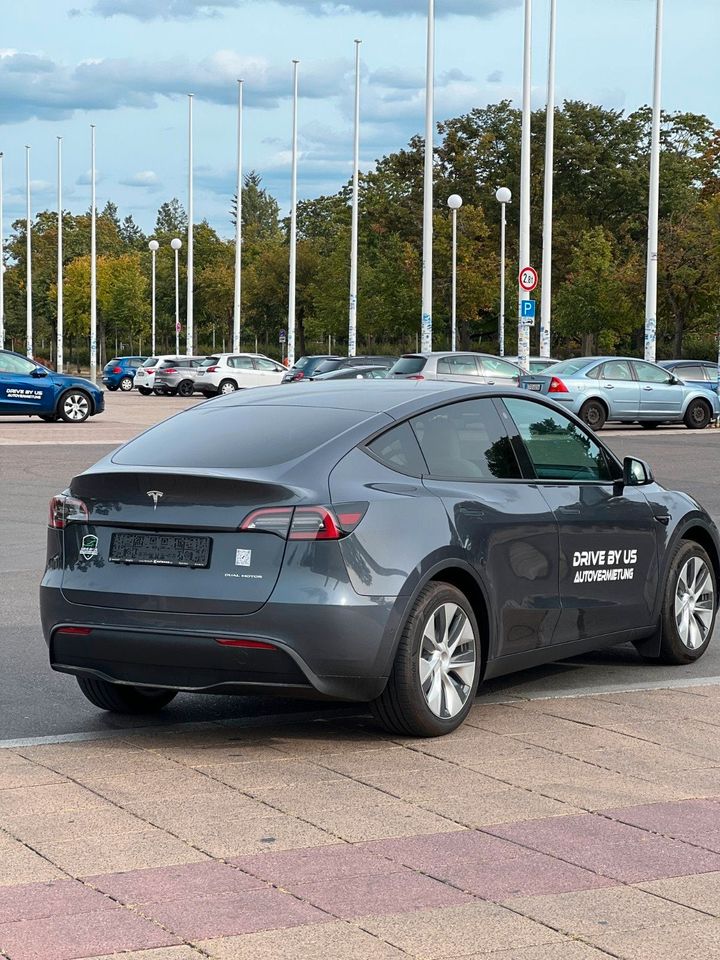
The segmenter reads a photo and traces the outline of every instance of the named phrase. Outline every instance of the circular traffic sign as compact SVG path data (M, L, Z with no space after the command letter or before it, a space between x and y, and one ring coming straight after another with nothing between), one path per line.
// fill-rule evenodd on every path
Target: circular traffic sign
M519 276L519 281L521 288L527 292L535 290L538 285L539 280L537 271L533 267L529 266L522 269Z

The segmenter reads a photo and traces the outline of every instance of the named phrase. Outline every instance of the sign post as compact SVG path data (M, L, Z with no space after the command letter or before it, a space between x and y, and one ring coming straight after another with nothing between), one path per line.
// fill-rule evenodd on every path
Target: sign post
M281 329L279 333L279 341L281 345L281 361L284 362L285 360L285 345L287 341L287 333L285 329Z

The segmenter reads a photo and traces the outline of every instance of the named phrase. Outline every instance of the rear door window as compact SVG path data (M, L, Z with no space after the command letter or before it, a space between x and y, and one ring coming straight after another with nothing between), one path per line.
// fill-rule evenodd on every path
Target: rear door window
M254 370L253 358L249 357L233 357L228 360L228 365L234 369Z
M463 480L520 479L521 473L511 442L492 399L480 399L451 404L413 418L411 424L432 477Z
M623 360L607 361L603 366L602 371L602 379L621 381L633 381L633 375L629 362Z
M480 374L475 356L455 356L440 358L437 363L437 375L476 376Z
M707 378L705 374L705 368L701 366L694 366L689 365L677 367L671 372L679 378L684 380L705 381Z

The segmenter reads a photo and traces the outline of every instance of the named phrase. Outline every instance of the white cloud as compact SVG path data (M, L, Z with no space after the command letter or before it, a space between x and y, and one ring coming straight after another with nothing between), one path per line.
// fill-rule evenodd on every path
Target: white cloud
M228 9L240 7L249 0L94 0L88 11L104 17L127 16L143 21L160 19L169 20L186 20L219 16ZM426 0L275 0L281 5L297 8L317 16L356 12L382 15L390 17L424 15L427 8ZM486 18L508 9L520 7L521 0L443 0L438 6L437 16L462 15ZM77 16L80 11L72 10L69 15Z
M144 188L150 191L154 192L160 189L161 183L157 174L151 170L139 171L129 177L120 180L120 184L131 187Z

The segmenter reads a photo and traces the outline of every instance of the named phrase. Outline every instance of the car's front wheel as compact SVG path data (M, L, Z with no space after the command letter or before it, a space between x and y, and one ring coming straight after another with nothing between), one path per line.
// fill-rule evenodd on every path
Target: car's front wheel
M119 387L122 392L130 392L133 388L134 382L132 377L128 376L124 376L120 381Z
M62 395L59 402L57 414L59 418L66 422L79 423L86 421L91 413L92 407L92 403L88 394L80 390L71 390Z
M706 651L712 635L717 609L717 582L712 562L703 547L692 541L681 541L676 548L670 563L663 600L661 626L662 634L659 661L668 664L687 664L698 660Z
M440 582L431 582L421 591L405 624L390 677L383 693L371 704L374 715L391 732L409 736L432 737L450 733L462 724L471 709L479 681L481 666L480 636L476 617L466 596L454 586Z
M596 400L588 400L581 408L579 412L579 416L588 427L594 431L598 431L602 429L607 419L607 411L603 403Z
M710 406L706 401L699 399L695 399L689 404L684 417L685 425L690 429L705 429L709 424L712 417L712 412Z
M98 678L78 676L76 681L85 697L96 706L107 711L122 714L144 714L156 712L164 707L176 696L177 691L138 687L115 684Z

